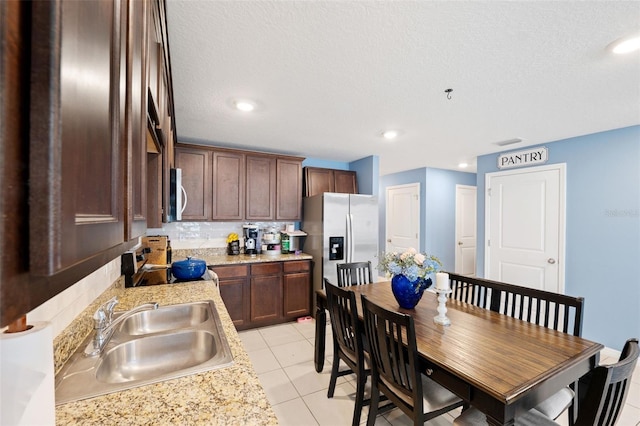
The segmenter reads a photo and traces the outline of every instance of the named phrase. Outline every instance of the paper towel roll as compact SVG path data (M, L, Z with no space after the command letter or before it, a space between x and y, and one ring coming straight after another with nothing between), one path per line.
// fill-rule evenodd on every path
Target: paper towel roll
M37 322L32 324L32 328L26 331L17 333L0 333L0 364L1 388L0 425L55 425L55 402L53 348L53 334L49 322Z

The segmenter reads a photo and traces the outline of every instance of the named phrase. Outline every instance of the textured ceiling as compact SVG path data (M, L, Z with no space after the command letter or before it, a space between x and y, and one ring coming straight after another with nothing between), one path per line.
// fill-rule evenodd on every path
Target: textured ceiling
M381 175L422 167L456 169L459 161L469 162L474 172L476 156L503 150L494 143L518 137L525 141L512 148L640 124L640 52L620 57L609 53L607 46L618 38L640 32L640 1L471 1L199 1L167 0L167 15L175 101L175 120L179 140L348 162L372 155L379 155ZM235 98L248 98L257 101L259 107L249 115L230 108ZM387 128L400 129L401 135L390 143L379 135ZM450 101L443 90L453 88Z

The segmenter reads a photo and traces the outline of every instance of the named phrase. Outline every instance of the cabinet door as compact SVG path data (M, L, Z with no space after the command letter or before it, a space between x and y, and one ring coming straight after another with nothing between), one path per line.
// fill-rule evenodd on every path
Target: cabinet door
M309 167L305 167L305 196L309 197L327 192L335 192L335 188L334 171L331 169Z
M245 328L248 324L248 318L246 306L250 296L249 295L247 289L247 278L236 278L234 279L221 279L219 283L220 289L220 294L227 310L236 328Z
M246 220L273 220L275 216L276 169L276 159L272 157L247 155L246 158L246 189L245 216Z
M281 318L282 302L282 275L275 275L271 276L251 276L251 299L250 318L252 323L257 322L274 322Z
M206 149L176 147L175 152L175 160L176 168L182 168L182 185L185 190L187 197L187 204L182 216L182 220L206 220L211 219L212 193L211 188L212 179L211 170L211 151Z
M285 317L297 317L309 315L311 304L311 295L310 272L300 272L302 273L285 274L283 278L283 290L284 294L283 303L283 313Z
M335 193L341 193L356 194L358 193L356 171L333 170L334 178Z
M146 124L147 108L146 62L144 56L144 48L146 41L146 31L147 1L142 1L128 2L127 37L122 38L125 43L127 55L126 68L126 107L125 120L122 127L122 140L126 142L127 179L126 186L126 239L129 240L143 235L147 228L147 173L146 138L147 128Z
M33 2L31 85L31 117L36 126L31 126L30 165L30 268L35 275L51 275L123 243L125 236L124 209L124 150L120 136L122 122L121 85L121 1L101 0L86 2Z
M244 219L244 198L245 176L244 155L242 154L227 152L213 152L213 211L212 218L220 220L240 220Z
M276 195L276 220L301 220L302 190L302 170L301 161L277 158L277 173L276 180L277 184Z
M162 177L163 173L162 160L162 154L149 153L146 155L147 161L147 177L146 181L147 187L147 224L149 228L162 228L162 212L163 208L162 199Z
M247 265L231 265L227 266L217 266L212 269L217 274L219 279L220 293L226 308L234 324L238 329L245 328L249 325L249 302L250 298L248 282L248 276L249 270Z

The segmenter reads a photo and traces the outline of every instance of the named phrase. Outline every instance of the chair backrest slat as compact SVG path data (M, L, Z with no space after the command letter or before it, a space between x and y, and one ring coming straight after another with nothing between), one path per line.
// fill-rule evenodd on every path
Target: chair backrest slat
M337 283L339 287L351 286L352 285L368 284L373 282L371 267L371 261L359 262L337 264L337 275L338 279Z
M453 292L448 297L467 303L513 317L577 336L581 336L584 299L580 297L576 297L489 280L473 277L468 277L449 273Z

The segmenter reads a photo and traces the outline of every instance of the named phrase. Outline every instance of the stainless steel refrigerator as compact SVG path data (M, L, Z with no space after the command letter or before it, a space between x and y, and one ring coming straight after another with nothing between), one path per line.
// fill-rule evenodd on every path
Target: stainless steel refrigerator
M323 278L327 278L332 283L337 285L336 265L340 263L371 261L373 270L374 281L377 281L378 234L378 198L370 195L333 193L324 194L304 198L302 228L307 234L303 247L304 252L313 256L313 285L314 291L323 288Z

